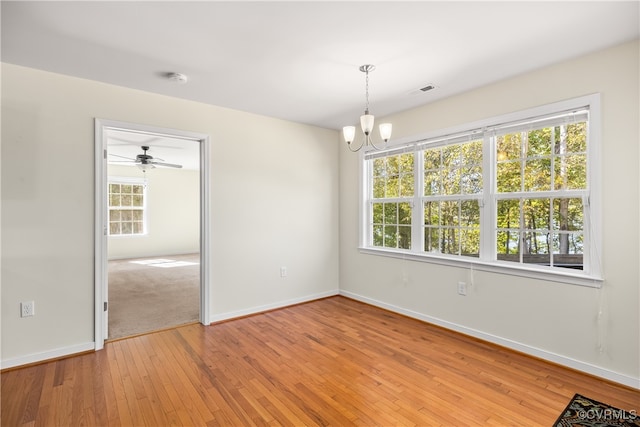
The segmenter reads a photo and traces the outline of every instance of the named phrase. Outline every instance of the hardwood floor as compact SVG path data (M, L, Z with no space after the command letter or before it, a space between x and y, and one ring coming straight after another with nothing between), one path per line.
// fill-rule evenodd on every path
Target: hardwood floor
M640 392L620 386L342 297L334 297L206 327L198 324L108 343L102 351L1 373L1 426L116 426L321 425L344 426L352 425L495 426L551 426L576 392L623 409L640 411Z

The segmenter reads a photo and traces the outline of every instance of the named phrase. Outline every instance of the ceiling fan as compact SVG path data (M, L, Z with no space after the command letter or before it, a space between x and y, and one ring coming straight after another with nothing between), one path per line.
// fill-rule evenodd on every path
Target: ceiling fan
M148 146L141 146L143 153L137 155L135 159L131 159L126 157L114 154L109 154L112 156L122 158L128 160L116 160L111 162L133 163L137 166L144 171L158 166L174 168L182 168L182 165L177 164L165 163L163 159L155 158L147 153L150 147Z

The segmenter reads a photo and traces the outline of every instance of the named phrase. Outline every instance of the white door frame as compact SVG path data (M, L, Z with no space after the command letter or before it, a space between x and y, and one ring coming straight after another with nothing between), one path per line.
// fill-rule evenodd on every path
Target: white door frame
M106 130L122 130L196 141L200 143L200 322L204 325L210 325L210 264L209 260L210 248L210 186L209 182L210 152L210 140L208 135L197 133L117 121L99 119L95 118L95 267L95 350L101 350L107 337L108 313L104 308L108 301L107 288L107 229L108 225L107 192L107 143Z

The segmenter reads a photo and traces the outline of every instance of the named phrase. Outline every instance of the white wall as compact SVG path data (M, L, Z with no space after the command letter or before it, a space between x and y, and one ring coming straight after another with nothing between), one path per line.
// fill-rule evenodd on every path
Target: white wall
M456 294L456 285L459 280L468 282L471 274L467 269L362 254L358 253L358 157L341 147L340 221L340 289L345 294L437 323L640 388L640 364L639 221L639 45L634 42L542 69L386 118L394 124L394 138L402 138L593 93L602 93L602 160L602 165L603 217L602 221L604 286L598 289L484 272L473 272L474 284L465 297Z
M3 368L94 347L94 117L207 134L211 140L211 260L211 312L214 319L336 293L338 288L338 132L314 127L7 64L2 64L2 215L2 268L1 353ZM35 317L19 318L19 302L35 300ZM280 266L288 266L288 277L280 278Z
M147 233L141 236L110 236L108 240L108 259L115 259L197 253L199 252L200 238L200 200L199 186L200 172L196 170L157 168L152 169L144 173L136 167L115 165L108 164L108 177L129 177L146 179L147 185L146 195Z

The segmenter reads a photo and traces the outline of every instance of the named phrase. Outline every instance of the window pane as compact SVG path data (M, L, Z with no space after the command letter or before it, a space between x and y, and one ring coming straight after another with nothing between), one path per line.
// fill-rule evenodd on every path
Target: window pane
M439 228L425 227L425 241L424 250L427 252L439 252Z
M142 234L144 230L143 229L143 223L137 221L133 223L133 234Z
M456 255L459 254L459 230L454 228L442 228L442 239L441 252L445 254L452 254Z
M400 197L412 197L414 194L414 174L405 174L401 176L400 187Z
M411 216L412 214L411 209L411 205L408 203L401 203L399 204L398 205L398 224L411 224Z
M433 171L429 172L425 172L424 185L424 196L433 195L437 195L441 193L440 186L441 188L440 181L440 173L437 171Z
M441 215L442 225L451 226L459 226L459 202L455 201L445 201L441 203Z
M554 184L556 189L587 189L587 180L586 155L569 155L556 158L554 166L555 180Z
M475 228L471 229L466 229L461 230L461 255L478 257L480 250L480 233L479 228Z
M109 194L109 206L120 206L120 195L115 194L111 194L110 196Z
M375 177L373 180L373 198L384 198L385 194L385 179L380 177Z
M516 160L521 158L521 135L518 133L514 134L510 134L504 135L497 137L496 146L497 155L496 157L499 162L507 160Z
M121 187L121 192L124 194L131 194L132 192L132 185L128 184L123 184Z
M582 231L584 228L584 213L582 199L576 198L566 199L554 199L553 218L553 227L555 230L568 231Z
M119 210L110 210L109 213L109 221L111 222L115 221L119 221L121 216Z
M120 184L109 184L109 193L120 193Z
M142 195L135 195L133 196L132 197L132 206L141 207L143 206L143 199Z
M524 245L525 254L545 254L549 255L550 251L549 239L550 237L549 233L539 232L533 231L535 232L525 232L524 234L523 247ZM528 262L526 259L524 262ZM535 263L535 261L531 261ZM548 264L548 257L547 262Z
M516 230L502 230L497 232L497 247L498 259L519 262L519 255L520 251L519 242L519 232Z
M141 185L133 185L133 194L138 194L142 195L143 193L143 186Z
M439 170L441 162L440 148L436 148L434 149L424 150L424 170Z
M528 136L527 140L528 144L527 149L527 157L540 156L551 156L551 146L552 128L544 128L540 129L531 131L526 135Z
M550 199L524 199L522 205L523 212L524 228L532 230L550 230Z
M519 200L515 199L510 200L499 200L497 203L497 228L520 228L520 205Z
M384 197L390 198L391 197L399 197L399 175L392 175L387 178L385 185L385 193Z
M521 175L521 163L518 161L511 161L507 162L502 162L497 164L497 174L496 189L498 193L516 192L521 191L522 186Z
M566 137L564 138L566 150L567 153L584 153L587 149L587 126L586 122L581 122L567 125L568 126L563 127L562 131Z
M397 246L397 226L395 225L385 225L384 228L384 246L387 247L396 248Z
M384 189L385 181L387 181L383 178L378 178L380 177L376 178L373 178L373 198L376 199L382 199L384 196Z
M121 225L121 234L132 234L132 223L130 222L123 222Z
M409 226L398 226L399 232L398 247L402 249L410 249L411 247L411 227Z
M383 226L381 225L374 225L373 228L373 245L376 246L382 247L384 242L383 237Z
M115 235L120 234L120 223L116 222L114 223L110 223L109 225L110 229L109 230L109 234Z
M479 204L477 200L467 200L461 202L461 212L460 221L463 226L479 226L480 222L480 209Z
M480 166L473 167L467 167L462 170L461 181L461 192L464 194L477 194L481 193L483 188L482 175L482 171Z
M143 211L141 210L133 210L132 213L132 217L134 221L142 221L143 219Z
M376 224L382 224L383 222L383 203L373 203L373 223Z
M447 169L456 168L461 166L461 146L458 144L454 145L442 147L442 168Z
M374 177L382 176L384 175L386 170L385 165L386 163L385 158L377 158L373 160L373 173Z
M535 159L526 161L525 165L524 182L524 191L547 191L551 189L551 164L550 159Z
M390 156L386 158L386 174L389 175L398 175L400 170L400 168L398 156Z
M424 202L424 221L425 225L439 225L439 202Z
M384 206L384 223L387 224L397 224L398 222L398 212L397 214L398 209L397 208L398 204L396 203L385 203Z
M400 170L400 172L409 173L413 173L414 167L414 154L412 153L407 153L399 156Z
M453 195L460 194L460 181L461 173L460 169L453 169L449 170L442 170L441 174L442 194L447 195Z
M482 165L482 148L483 140L482 139L474 141L462 145L462 164L467 166Z
M553 242L553 262L554 266L565 268L569 268L583 270L583 261L584 237L582 233L554 233ZM567 242L565 249L560 249L564 242ZM562 251L566 249L566 253Z
M582 233L553 233L553 253L562 255L565 254L583 254L584 248L584 243L583 239L584 237ZM566 244L562 243L566 242Z

